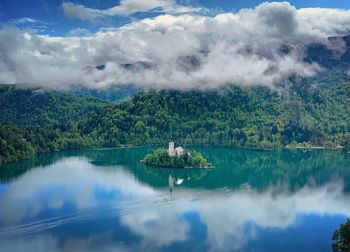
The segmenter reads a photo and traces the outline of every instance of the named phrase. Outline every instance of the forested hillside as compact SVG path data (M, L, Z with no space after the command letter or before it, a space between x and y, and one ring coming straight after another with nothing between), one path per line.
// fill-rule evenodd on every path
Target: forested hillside
M155 91L145 91L140 93L131 100L113 108L105 108L91 117L84 119L80 124L83 133L106 145L127 144L127 143L136 145L165 143L171 134L176 140L186 145L215 145L270 149L278 149L292 143L309 143L313 145L326 145L343 144L350 126L349 105L350 98L346 94L350 89L350 84L346 83L324 90L319 89L306 80L301 80L294 83L290 90L283 93L273 92L266 88L248 88L232 87L216 91L205 92Z
M0 90L1 115L0 148L0 162L9 161L32 157L35 153L93 146L152 145L165 144L170 136L183 145L205 145L228 146L263 149L279 149L301 143L308 145L327 146L345 145L349 147L350 133L350 83L348 82L319 87L309 80L294 78L289 87L276 91L260 87L251 88L231 87L203 92L198 91L146 90L140 92L131 99L120 104L108 103L87 97L57 92L15 88L14 86L3 85Z
M41 89L18 88L13 85L0 85L0 123L9 123L26 127L44 125L66 125L79 120L103 105L103 102L86 96L72 94L54 91L45 91Z
M83 118L88 116L106 104L101 101L84 96L52 91L46 91L38 89L25 89L19 88L13 85L0 85L0 162L11 161L33 157L36 153L54 151L65 149L80 148L84 146L91 146L91 143L86 143L76 129L76 124Z

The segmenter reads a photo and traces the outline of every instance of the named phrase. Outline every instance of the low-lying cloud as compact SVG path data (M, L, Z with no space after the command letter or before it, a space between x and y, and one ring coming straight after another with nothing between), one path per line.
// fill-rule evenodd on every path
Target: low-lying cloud
M101 88L113 85L127 85L131 84L143 87L185 89L198 89L214 88L230 84L249 86L256 85L272 86L292 74L308 77L320 70L320 65L304 62L305 46L311 43L328 43L327 37L348 34L350 25L350 10L312 8L297 9L286 2L278 3L262 3L254 9L243 9L236 13L223 13L212 17L197 15L161 15L154 18L142 19L118 28L103 29L93 35L58 37L43 36L14 28L5 28L0 31L0 83L21 83L56 88L68 88L75 85L82 85L94 88ZM288 48L287 54L283 48ZM94 68L99 65L104 67Z

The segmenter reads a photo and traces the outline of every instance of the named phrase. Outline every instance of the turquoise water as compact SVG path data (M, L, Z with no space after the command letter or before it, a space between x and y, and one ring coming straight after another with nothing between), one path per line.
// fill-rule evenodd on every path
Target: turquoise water
M332 251L331 242L332 232L350 216L350 155L341 152L320 150L267 152L219 148L198 148L216 168L209 170L181 170L147 167L138 162L151 148L131 148L127 149L101 149L44 154L35 159L2 165L0 169L0 251L224 251Z

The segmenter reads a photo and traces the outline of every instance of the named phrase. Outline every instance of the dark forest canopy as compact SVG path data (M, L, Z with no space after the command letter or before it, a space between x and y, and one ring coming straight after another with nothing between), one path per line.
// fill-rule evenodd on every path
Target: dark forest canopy
M0 162L10 161L32 157L35 153L100 146L107 147L130 145L165 145L172 130L172 136L180 145L227 146L260 149L278 149L303 143L307 145L332 147L338 145L350 148L350 82L333 80L331 85L315 85L314 81L298 78L293 78L289 87L279 92L260 87L247 88L232 86L217 90L205 91L142 90L132 98L119 104L104 102L85 96L53 91L43 91L32 89L22 89L7 85L0 85Z

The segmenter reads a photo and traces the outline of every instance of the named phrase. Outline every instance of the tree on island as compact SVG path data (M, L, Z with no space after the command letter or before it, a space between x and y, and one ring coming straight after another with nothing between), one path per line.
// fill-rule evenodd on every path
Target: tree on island
M350 219L348 219L346 223L340 225L340 228L335 231L332 238L335 243L332 245L346 252L350 252Z

